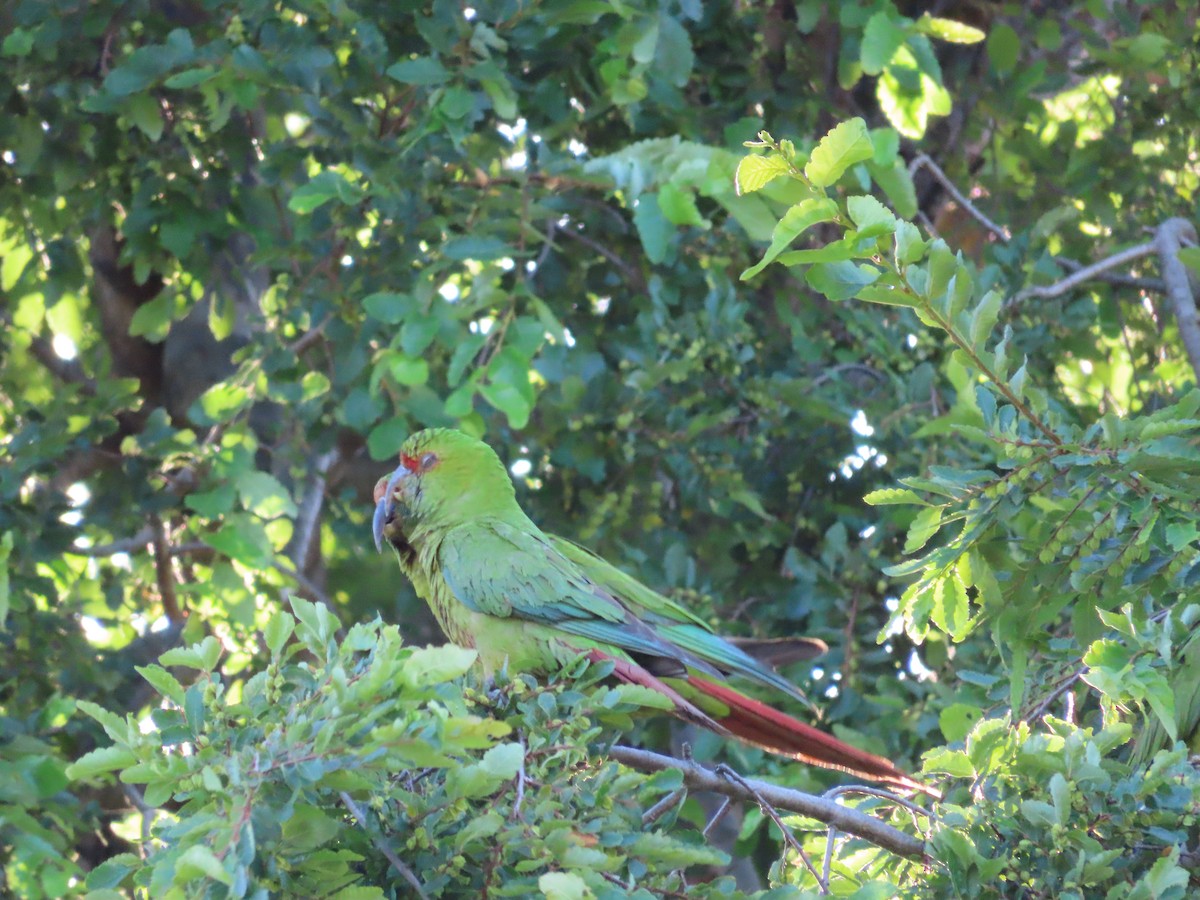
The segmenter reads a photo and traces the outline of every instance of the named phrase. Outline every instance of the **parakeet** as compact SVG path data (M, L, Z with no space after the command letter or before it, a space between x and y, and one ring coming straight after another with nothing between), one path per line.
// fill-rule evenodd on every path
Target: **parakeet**
M507 666L509 672L548 673L585 655L595 662L611 662L616 679L653 689L669 699L677 717L809 764L836 769L902 789L934 793L884 758L862 751L736 690L727 680L739 675L806 703L802 693L758 657L815 655L825 648L820 641L748 642L744 648L713 633L702 619L575 543L543 533L519 507L511 479L496 453L486 444L455 429L431 429L411 435L401 448L400 467L376 485L373 529L377 547L386 541L393 547L401 567L453 643L475 649L486 674Z

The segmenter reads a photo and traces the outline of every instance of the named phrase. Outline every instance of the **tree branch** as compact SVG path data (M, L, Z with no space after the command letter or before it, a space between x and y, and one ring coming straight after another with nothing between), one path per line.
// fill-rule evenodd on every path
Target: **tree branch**
M176 590L175 576L171 561L170 545L163 522L156 514L150 518L153 537L153 547L157 581L164 613L170 623L184 622L185 616L179 605Z
M344 805L360 826L369 836L376 847L388 860L402 878L410 885L421 900L429 900L428 896L424 890L422 885L411 869L400 859L386 842L382 835L376 835L371 832L364 813L346 791L340 791L339 795Z
M693 762L630 747L618 745L610 749L610 756L622 764L642 772L655 772L678 768L683 773L685 785L692 789L709 791L757 804L761 799L777 809L802 814L869 841L898 855L913 858L924 857L924 842L876 819L827 799L754 779L743 779L745 787Z
M921 167L928 168L932 174L954 198L956 202L986 228L1006 244L1012 239L1007 229L995 223L981 211L961 192L932 158L923 153L917 155L910 163L908 169L911 178Z
M1052 285L1034 286L1023 289L1013 296L1004 306L1009 310L1029 298L1048 299L1059 296L1088 281L1099 277L1108 270L1157 252L1156 242L1151 241L1118 252L1097 262L1079 269L1067 277Z
M307 562L319 523L325 495L327 472L341 459L340 448L336 448L315 458L312 465L312 473L308 483L296 517L294 537L289 555L297 571L301 574L307 570Z
M1153 246L1160 258L1161 271L1175 315L1184 348L1196 378L1196 382L1200 385L1200 322L1186 267L1177 257L1182 246L1196 247L1198 234L1193 224L1184 218L1170 218L1161 224L1156 231Z

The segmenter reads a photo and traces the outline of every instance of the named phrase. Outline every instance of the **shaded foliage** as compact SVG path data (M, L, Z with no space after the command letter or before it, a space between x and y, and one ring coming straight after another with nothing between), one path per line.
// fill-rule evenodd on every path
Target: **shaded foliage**
M425 611L367 539L371 487L410 430L449 423L486 436L513 467L523 504L546 529L575 537L734 632L764 636L806 631L832 646L817 670L795 667L842 736L946 778L950 789L924 868L839 842L832 864L839 889L920 894L1182 896L1195 863L1196 777L1176 741L1193 737L1188 644L1197 553L1196 383L1153 251L1069 291L1038 295L1073 268L1137 243L1173 215L1196 220L1194 16L1170 3L1084 4L1034 13L973 5L931 17L904 4L515 3L99 2L71 9L25 0L0 9L0 152L0 447L0 885L26 897L125 888L313 893L406 891L373 838L383 834L435 890L475 892L482 877L563 898L603 891L598 852L652 893L681 889L673 869L716 858L687 835L707 817L693 797L640 849L640 809L671 787L600 763L596 721L608 732L626 708L590 683L541 689L517 677L492 705L456 681L369 689L337 681L388 651L395 675L417 657L371 621L399 622L408 645L441 641ZM467 716L580 747L523 759L543 780L523 803L552 803L570 825L530 833L513 811L516 787L498 730L476 746L445 735L443 716ZM322 709L341 758L331 769L279 767L250 792L250 747L301 747ZM693 751L808 790L828 777L702 736ZM765 870L778 855L777 833L751 808L729 850ZM389 742L419 734L451 759L419 782ZM309 618L306 650L279 641L288 596ZM368 739L343 726L372 712L394 716L395 735ZM1161 729L1127 765L1127 724ZM385 762L338 785L367 745ZM811 875L790 863L770 870L776 881L812 886ZM471 771L481 791L437 807ZM827 834L792 821L819 859ZM647 744L666 745L664 726L637 726ZM336 791L367 805L364 829ZM331 711L348 689L365 708Z

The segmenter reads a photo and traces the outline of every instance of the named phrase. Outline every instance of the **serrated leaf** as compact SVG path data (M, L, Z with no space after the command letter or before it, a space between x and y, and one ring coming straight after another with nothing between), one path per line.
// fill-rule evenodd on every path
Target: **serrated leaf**
M858 264L848 261L814 263L805 275L806 282L814 289L832 301L841 301L853 297L864 288L877 280L882 273L878 268L864 264Z
M525 748L518 742L505 742L497 745L486 751L479 764L487 772L494 777L504 780L510 779L516 776L522 767L524 760Z
M409 685L423 687L445 682L461 676L474 664L478 654L474 649L465 648L450 644L439 646L415 649L404 662L401 671L402 676Z
M942 509L938 507L928 507L919 512L910 526L906 539L904 548L905 554L912 554L924 547L940 527L942 518Z
M846 202L849 215L854 222L860 238L871 238L893 233L897 226L896 217L875 197L868 195L856 195L848 198Z
M184 698L184 689L180 682L167 670L159 666L151 664L146 666L135 666L135 670L163 696L181 706Z
M816 224L834 220L838 213L837 204L830 198L808 198L789 208L776 226L772 235L771 243L763 257L757 264L745 270L739 280L746 281L759 273L794 241L804 231Z
M788 166L785 160L776 155L761 156L756 154L742 158L737 167L734 181L736 194L740 196L758 191L775 179L788 172Z
M85 754L66 768L66 775L73 780L85 779L103 773L127 767L136 762L136 757L132 751L125 747L115 746L109 746L95 749Z
M968 337L972 346L980 346L992 330L998 318L1002 303L1002 297L998 291L990 290L985 295L972 313Z
M810 182L819 187L826 187L835 183L850 166L873 157L874 150L864 119L856 117L838 125L823 137L811 154L804 171Z
M885 488L873 491L864 496L864 502L873 506L914 504L924 506L929 504L915 492L911 490L900 488Z
M224 867L213 851L205 845L193 845L185 850L175 863L175 874L173 882L176 886L181 886L192 880L199 878L208 878L229 886L233 885L233 876Z

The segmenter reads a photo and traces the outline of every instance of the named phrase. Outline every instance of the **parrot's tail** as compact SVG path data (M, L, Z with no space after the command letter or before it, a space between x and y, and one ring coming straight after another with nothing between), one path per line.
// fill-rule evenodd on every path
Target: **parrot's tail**
M739 739L769 751L813 765L840 770L861 778L883 783L898 789L921 792L940 799L940 793L903 772L886 759L856 748L769 706L727 687L690 674L686 680L688 686L728 708L728 714L715 716L726 731Z

